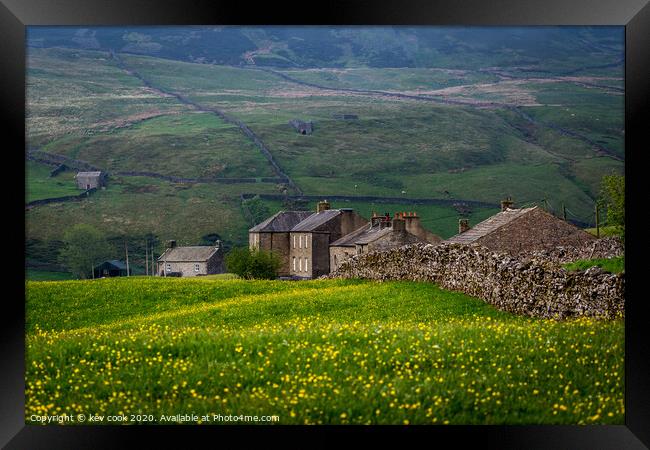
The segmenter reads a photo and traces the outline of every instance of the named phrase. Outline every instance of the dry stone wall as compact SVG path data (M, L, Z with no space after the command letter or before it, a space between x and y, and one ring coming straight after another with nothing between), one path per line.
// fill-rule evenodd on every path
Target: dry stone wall
M604 237L606 238L596 239L579 247L565 246L559 246L553 249L549 250L529 252L523 252L518 255L521 259L544 259L556 262L562 264L582 259L612 258L624 255L624 245L620 238L616 237Z
M433 282L446 289L458 291L480 298L501 310L533 317L561 319L578 316L613 318L624 315L624 274L610 274L597 267L578 272L567 272L556 261L530 256L524 259L494 252L478 245L446 244L435 246L428 244L413 244L385 251L353 256L341 264L329 277L356 278L379 280L405 280Z

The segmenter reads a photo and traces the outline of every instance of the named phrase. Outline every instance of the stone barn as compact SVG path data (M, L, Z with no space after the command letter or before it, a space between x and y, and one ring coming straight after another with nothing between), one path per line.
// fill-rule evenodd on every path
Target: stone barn
M551 250L557 247L580 247L595 240L596 237L538 207L516 209L511 207L513 202L507 201L502 201L502 211L472 227L466 219L460 219L459 224L459 233L445 241L449 243L479 244L492 250L507 253L514 256L518 254L532 251Z
M428 243L423 238L408 231L404 213L397 213L393 219L387 212L384 216L379 216L374 213L370 223L330 244L330 272L337 270L341 263L353 255L359 255L374 251L384 251L389 249L419 242ZM432 243L438 243L442 239L432 234L435 238Z
M78 172L75 177L76 183L79 189L87 190L101 187L105 185L106 177L105 172L99 171L92 171L90 172Z
M313 133L313 124L310 120L310 122L305 122L300 120L294 119L289 122L290 125L300 134L305 135L309 135Z
M157 260L157 273L161 276L171 276L190 277L203 275L225 273L224 257L221 242L218 240L215 246L177 246L175 241L170 241L166 250Z

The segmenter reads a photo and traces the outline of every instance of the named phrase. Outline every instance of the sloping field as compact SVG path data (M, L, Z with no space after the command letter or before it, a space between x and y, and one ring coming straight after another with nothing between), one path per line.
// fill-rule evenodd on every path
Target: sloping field
M127 415L127 422L137 421L131 414L153 415L139 419L162 423L161 414L278 415L280 424L322 423L387 424L559 424L624 423L624 322L583 320L560 322L523 318L500 312L474 298L442 290L431 284L408 282L377 283L355 280L321 280L305 282L222 280L206 277L198 280L134 278L26 283L26 421L31 424L35 415L70 414Z

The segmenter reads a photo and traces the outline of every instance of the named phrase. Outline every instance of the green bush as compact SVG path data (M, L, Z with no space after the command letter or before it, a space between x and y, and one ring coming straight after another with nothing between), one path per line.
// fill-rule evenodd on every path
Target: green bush
M254 249L252 250L246 247L239 247L231 250L226 256L225 261L228 272L233 273L244 279L275 279L278 275L278 270L281 264L280 259L275 253L268 251Z

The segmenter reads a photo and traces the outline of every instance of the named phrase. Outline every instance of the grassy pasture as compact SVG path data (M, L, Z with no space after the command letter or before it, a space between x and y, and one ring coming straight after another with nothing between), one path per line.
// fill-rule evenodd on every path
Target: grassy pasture
M327 196L337 194L421 198L459 198L495 203L510 194L519 205L546 200L559 212L563 202L577 218L590 219L601 175L622 170L623 164L608 157L599 157L588 144L548 128L535 127L513 112L352 95L308 88L263 71L123 54L123 59L156 85L188 96L206 107L217 107L248 124L268 145L276 161L306 194ZM235 128L211 114L199 113L171 98L144 87L141 81L119 68L106 52L78 50L29 48L28 60L28 142L47 151L85 160L112 171L149 171L185 177L261 177L273 174L260 152ZM275 184L177 186L152 180L112 179L109 189L84 202L43 206L26 212L28 237L45 241L59 238L65 227L83 218L111 233L117 228L135 233L155 232L161 238L175 237L190 244L206 233L217 233L234 242L245 242L247 226L237 199L242 192L278 193ZM567 83L527 83L518 85L541 104L524 110L541 122L555 123L610 144L616 152L619 135L610 131L619 124L620 96ZM314 77L312 81L344 86L408 91L466 83L472 85L493 82L492 75L477 72L428 69L358 68L291 71L292 76ZM35 167L27 166L27 199L44 198L69 192L70 186L59 185L69 173L48 181ZM442 236L454 234L457 224L453 209L394 207L421 210L427 227ZM315 121L315 134L299 136L287 123L295 118ZM357 114L358 120L334 119L335 114ZM358 205L366 214L373 205Z
M84 191L77 189L74 178L75 172L63 172L52 178L48 175L55 167L31 161L26 161L25 199L26 203L36 200L47 198L60 197L79 194Z
M621 257L592 259L590 260L580 260L564 265L567 270L573 271L584 270L593 267L599 267L608 272L615 273L619 273L624 271L624 258L622 255Z
M479 300L425 283L403 282L378 283L355 280L325 280L297 282L196 279L129 278L87 281L27 282L26 329L26 416L49 414L152 414L157 423L161 414L220 414L279 415L281 424L624 424L623 321L579 320L560 322L518 317L498 311Z
M213 114L189 112L184 114L160 116L123 128L93 136L69 136L50 142L43 149L49 152L62 154L89 162L108 170L119 171L147 171L188 178L257 177L275 176L271 167L255 146L241 132L237 127L226 123Z
M216 233L231 241L240 241L246 234L248 227L243 218L239 204L240 191L253 192L267 192L275 190L275 185L266 183L244 184L177 184L151 178L139 177L117 177L110 180L106 190L98 191L90 197L79 202L57 203L39 206L26 211L26 221L27 235L45 240L60 239L66 229L78 222L91 224L107 235L143 235L147 233L155 233L163 241L167 239L177 239L180 245L197 245L203 235Z

